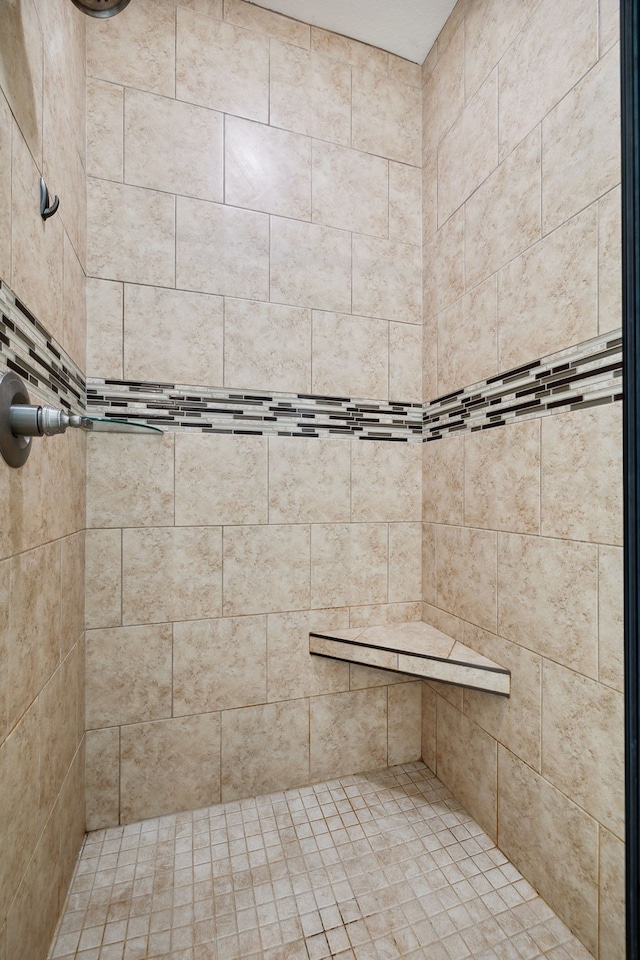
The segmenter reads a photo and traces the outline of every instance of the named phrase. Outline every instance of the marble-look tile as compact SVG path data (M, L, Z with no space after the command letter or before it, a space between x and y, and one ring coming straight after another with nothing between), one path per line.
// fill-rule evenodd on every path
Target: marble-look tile
M177 13L176 68L176 92L179 99L238 116L268 123L269 109L269 42L268 38L225 22L202 16L189 10L179 9Z
M266 616L227 618L174 623L173 664L173 716L198 714L228 709L266 702L267 663L266 658Z
M420 65L414 62L393 54L389 54L389 76L404 83L417 87L421 87L422 82L421 69Z
M599 891L600 913L599 938L599 955L614 960L624 960L626 950L625 935L625 844L604 828L600 826L599 855L599 876L600 880Z
M268 515L268 439L263 437L185 434L176 434L175 443L176 498L175 519L176 525L189 526L224 524L253 524L266 523Z
M308 49L310 45L311 29L310 25L261 7L243 0L224 0L224 19L254 32L261 33L288 43Z
M159 4L153 0L140 0L116 18L110 18L108 23L91 20L87 23L87 74L93 77L171 97L175 94L176 41L175 20L175 8L169 4Z
M311 220L311 188L312 182L311 139L297 134L227 115L225 122L225 201L229 204L277 215L302 220Z
M437 599L436 560L436 529L435 525L427 523L423 523L422 528L422 580L423 598L426 603L435 604Z
M87 531L85 549L86 561L84 582L85 586L85 624L87 629L116 626L121 625L121 566L122 562L121 541L121 529L96 529Z
M507 155L596 62L598 54L597 43L598 17L596 4L585 4L579 0L566 0L562 4L550 0L542 0L528 22L526 28L521 31L500 61L499 90L499 121L501 159Z
M430 523L463 524L464 520L464 438L454 436L423 444L423 520Z
M437 767L439 776L491 838L495 840L497 835L497 743L494 739L462 713L442 698L437 699Z
M3 843L3 855L0 861L0 907L5 917L31 858L43 825L42 816L38 806L39 754L37 707L27 711L0 747L0 813L3 824L11 824L11 830L7 830Z
M606 405L546 418L541 421L542 450L541 531L544 535L620 545L622 541L623 510L622 493L622 403L611 403Z
M88 730L86 736L86 767L85 771L86 783L86 827L90 832L119 824L120 730L116 727L97 730Z
M592 206L556 230L505 266L498 275L499 369L506 370L596 336L598 324L597 293L597 209Z
M354 606L350 606L349 617L349 624L351 628L362 628L387 624L402 624L421 620L422 605L420 601L415 602L400 602Z
M496 534L490 531L462 527L438 525L436 529L437 573L437 591L438 605L450 613L492 632L496 632L497 590L496 551Z
M422 453L420 444L366 443L354 441L352 445L352 496L351 519L356 522L407 521L416 521L421 519L421 467Z
M599 25L600 57L620 38L620 0L599 0Z
M430 235L425 231L425 241L423 245L423 310L425 323L461 297L465 290L465 233L464 210L459 210L436 232Z
M175 6L181 6L195 12L199 13L219 19L223 19L223 0L178 0Z
M314 524L311 528L311 606L317 608L379 603L385 603L388 598L388 533L386 523L359 523L345 524Z
M223 378L223 301L220 297L150 286L126 284L124 288L124 375L125 379L197 385L221 385Z
M437 151L434 151L429 157L425 156L423 160L422 171L422 238L425 243L437 231Z
M437 316L437 394L443 395L485 379L498 372L497 277L494 275L470 291Z
M88 631L86 642L86 721L88 730L167 717L171 715L172 630L170 623L157 625L114 628Z
M422 317L422 294L420 280L420 248L389 240L353 235L353 284L352 307L354 313L404 322L419 323Z
M520 760L503 747L498 746L498 843L505 854L547 901L555 905L560 917L576 934L593 954L596 950L598 917L598 825L592 818Z
M124 167L124 88L118 85L87 77L87 96L86 171L88 176L122 182Z
M386 75L388 71L389 54L385 51L345 36L312 26L311 31L311 39L312 49L333 59L342 61L356 67L372 70Z
M543 232L547 233L620 183L620 74L619 51L617 45L564 97L542 122L542 188Z
M99 278L155 285L175 286L175 200L173 196L137 187L89 178L87 201L87 273Z
M289 701L222 712L221 733L222 801L254 796L307 783L309 779L309 702L305 698Z
M428 118L428 122L423 124L423 148L427 156L433 152L461 112L464 104L464 69L465 65L464 46L464 28L462 23L455 31L446 49L441 54L439 50L432 70L426 73L423 85L423 117Z
M86 367L88 376L123 379L123 284L118 282L87 278L86 283L87 341Z
M23 136L28 144L32 155L39 165L42 158L43 63L43 52L44 42L43 33L33 0L24 0L24 2L11 2L3 5L3 20L0 38L0 87Z
M624 836L624 702L622 694L550 661L545 661L543 673L542 747L542 775L620 838Z
M598 202L598 334L618 329L622 322L622 248L621 225L621 191L618 186Z
M270 279L270 295L272 300L304 307L343 312L351 312L351 235L347 232L332 228L288 219L271 217Z
M500 429L467 434L464 439L465 458L464 467L464 486L465 523L471 526L522 533L538 534L540 529L540 420L533 420L510 424Z
M122 606L123 623L132 624L208 618L220 616L222 612L222 532L220 527L194 527L154 528L144 527L123 530Z
M352 145L357 149L404 163L419 165L421 158L420 123L421 98L419 89L369 70L355 67L352 73Z
M172 435L156 436L95 435L87 437L87 527L107 527L153 525L173 523L174 511L174 439Z
M388 326L389 338L389 385L388 390L390 402L407 402L420 403L422 399L422 371L421 367L422 347L422 326L418 324L411 324L400 322L390 322Z
M311 311L298 307L226 298L225 303L224 336L224 384L228 387L306 393L311 392Z
M471 97L492 71L523 27L540 0L518 0L505 8L503 0L478 0L467 5L464 27L465 48L474 53L464 59L465 93L467 100Z
M342 608L267 615L267 699L271 702L345 691L349 689L349 664L331 659L311 656L309 652L309 634L311 630L329 630L349 627L349 614L347 608Z
M177 287L233 297L267 300L269 296L269 217L264 214L209 202L177 197L176 249L176 269Z
M389 165L386 159L346 147L314 140L312 162L313 200L312 214L314 222L343 229L387 238L389 230Z
M312 136L318 139L348 145L351 137L351 68L346 64L331 59L315 51L308 51L272 40L270 66L270 125Z
M389 239L395 240L420 246L422 237L422 173L421 168L391 161L389 165Z
M312 698L310 702L310 777L314 780L378 768L387 764L387 689L382 687Z
M409 763L421 758L422 708L422 682L417 681L401 684L395 684L388 687L388 764Z
M588 676L597 677L597 549L595 545L550 539L500 533L498 544L498 632L502 636Z
M10 281L11 275L11 163L13 119L7 102L0 91L0 277Z
M124 178L127 183L175 194L214 201L223 201L223 115L213 110L135 90L128 89L125 96L124 115Z
M623 628L624 622L623 599L623 551L621 547L599 546L598 551L598 625L599 647L599 680L621 692L624 688L624 641Z
M334 439L319 438L302 442L300 438L270 437L268 441L269 449L269 523L280 523L348 522L350 518L350 495L351 457L350 444Z
M425 682L421 682L421 755L424 763L435 773L437 765L436 743L437 739L437 696L433 687Z
M389 338L389 325L385 320L341 314L312 311L312 392L323 395L386 400L388 396Z
M121 820L125 823L169 813L203 807L220 802L220 718L218 714L203 714L198 716L170 719L158 722L136 724L122 728L121 736ZM167 778L167 770L173 774Z
M266 526L238 526L225 528L223 548L223 611L225 616L304 609L309 608L310 578L310 533L308 525L273 525Z
M465 259L467 287L478 284L532 245L541 237L541 149L540 130L538 126L496 169L469 199L465 208Z
M421 540L422 532L421 522L389 524L389 603L400 602L409 602L421 599L422 593L422 566L421 562L422 548Z

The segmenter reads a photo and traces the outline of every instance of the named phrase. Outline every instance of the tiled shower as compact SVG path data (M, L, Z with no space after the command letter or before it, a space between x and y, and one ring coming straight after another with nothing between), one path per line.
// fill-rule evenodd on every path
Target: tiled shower
M88 21L66 0L11 0L0 11L0 278L49 334L49 342L86 381L88 411L159 424L162 437L66 436L42 441L21 471L0 470L2 605L0 633L0 960L46 956L86 827L85 856L114 856L106 830L117 828L119 856L156 830L154 857L162 857L163 831L217 831L215 817L253 823L256 804L280 813L322 806L320 782L352 799L378 790L374 804L407 807L394 789L448 803L460 826L510 863L504 883L542 897L595 958L622 960L623 945L623 774L618 33L616 0L459 0L423 66L238 0L135 0L112 21ZM423 620L512 671L510 699L308 654L309 632ZM60 214L43 224L33 206L41 173L61 200ZM497 956L545 956L567 948L557 940ZM449 942L443 957L481 956L464 938ZM3 314L3 369L17 338ZM530 929L549 919L544 904L528 918ZM50 397L52 378L34 386Z

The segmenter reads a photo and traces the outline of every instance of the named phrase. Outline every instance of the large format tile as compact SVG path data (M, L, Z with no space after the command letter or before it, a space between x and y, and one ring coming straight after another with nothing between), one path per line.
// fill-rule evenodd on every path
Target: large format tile
M492 632L496 632L497 580L496 561L496 534L490 531L462 527L441 525L436 527L437 573L437 591L438 605L450 613Z
M389 402L407 402L420 403L422 399L422 325L399 322L390 322L388 326L389 336Z
M376 71L386 76L390 57L386 51L359 41L312 25L311 32L311 44L313 49L333 59L359 67Z
M466 5L464 26L465 48L474 52L464 59L465 93L468 100L495 67L523 27L540 0L518 0L505 8L503 0L479 0Z
M351 312L351 237L349 233L333 228L287 219L271 217L270 275L270 296L272 300L287 304L341 312Z
M223 542L223 610L225 616L303 609L309 608L310 578L310 534L308 525L273 525L266 526L238 526L225 528Z
M324 395L387 400L389 387L389 325L385 320L317 311L312 313L312 389L314 393Z
M389 523L389 603L403 603L421 600L422 594L422 571L421 556L422 544L421 539L422 533L420 521L411 523Z
M623 547L607 546L598 546L598 625L599 647L599 680L604 683L622 692L624 688L624 644L623 573Z
M273 40L271 44L270 75L270 125L311 136L319 139L349 145L351 133L351 70L348 65L331 59L315 51L308 51Z
M225 298L224 343L224 382L227 387L306 393L311 392L311 311L300 307Z
M346 629L349 625L348 609L342 608L267 615L267 694L270 702L344 691L349 689L349 664L329 658L312 656L309 652L309 634L311 630Z
M352 445L352 490L351 519L358 522L405 521L416 521L421 519L421 469L422 453L420 444L369 443L354 441Z
M12 2L3 5L3 28L0 37L0 86L16 121L23 135L36 162L40 164L42 157L43 60L44 37L33 0L26 0L20 3Z
M243 0L224 0L224 19L254 32L263 33L271 37L308 49L310 45L311 28L309 24L279 14Z
M459 299L465 293L465 230L464 211L460 210L431 235L426 232L423 247L423 307L425 322Z
M464 437L454 436L423 444L423 520L430 523L464 524Z
M86 734L86 768L85 772L86 806L86 828L91 831L115 825L119 822L120 800L120 731L118 727L96 730L88 730Z
M387 690L383 687L335 694L312 698L310 702L310 774L312 781L327 776L335 777L350 772L374 769L387 764Z
M158 4L152 0L141 0L116 18L110 18L108 23L90 20L87 24L87 71L90 76L116 83L172 97L175 91L175 8L169 4Z
M87 527L109 527L172 524L174 516L174 438L171 434L160 436L95 435L87 437Z
M371 71L355 68L352 73L352 145L357 149L404 163L419 165L421 160L420 121L421 99L419 89Z
M0 276L8 282L11 277L11 152L12 131L14 122L11 115L9 107L4 97L0 93Z
M441 396L483 380L498 372L497 313L497 279L494 275L471 290L441 313L437 319L437 395Z
M340 440L319 438L304 442L300 438L272 437L268 440L269 448L269 523L280 523L348 522L350 518L351 445Z
M124 160L124 90L122 86L87 77L87 88L86 172L87 176L123 182Z
M423 148L425 157L429 156L439 144L460 113L464 104L464 70L465 66L464 45L464 30L461 24L455 31L445 51L436 50L436 61L433 70L424 76L423 87Z
M600 859L600 906L599 955L614 960L624 960L626 951L625 934L625 844L601 826L599 847Z
M622 253L621 220L621 190L618 186L598 202L598 330L600 334L620 328L622 321Z
M394 684L388 687L388 764L407 763L421 759L421 735L422 683L418 681Z
M7 830L3 845L3 855L0 861L0 909L5 917L34 850L43 825L42 814L38 807L39 765L39 751L37 706L26 712L0 747L0 810L3 824L11 824L11 830Z
M386 238L389 230L389 163L384 159L346 147L314 140L312 165L313 177L313 221L325 225Z
M397 321L415 323L420 322L422 315L422 295L420 283L420 247L377 238L361 236L353 236L353 279L352 308L354 313Z
M422 236L422 173L420 167L389 161L389 238L411 244L420 245Z
M382 603L388 600L388 532L386 523L359 523L345 524L314 524L311 528L311 606L317 608Z
M123 283L113 281L87 278L86 283L86 312L87 316L86 371L88 376L123 379Z

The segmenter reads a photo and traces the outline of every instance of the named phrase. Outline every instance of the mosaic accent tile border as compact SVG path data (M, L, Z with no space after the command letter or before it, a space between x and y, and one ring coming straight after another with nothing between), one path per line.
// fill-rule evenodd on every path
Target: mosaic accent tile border
M10 290L4 282L0 280L0 372L11 370L23 378L32 392L45 403L70 409L77 413L86 411L86 384L83 372L18 298Z

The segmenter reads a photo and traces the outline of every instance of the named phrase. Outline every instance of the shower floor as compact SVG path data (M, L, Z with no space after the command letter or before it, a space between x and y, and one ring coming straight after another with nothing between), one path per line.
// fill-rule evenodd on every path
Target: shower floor
M49 956L58 960L317 960L424 960L588 960L591 956L423 763L412 763L296 789L90 833L85 839L60 925Z

